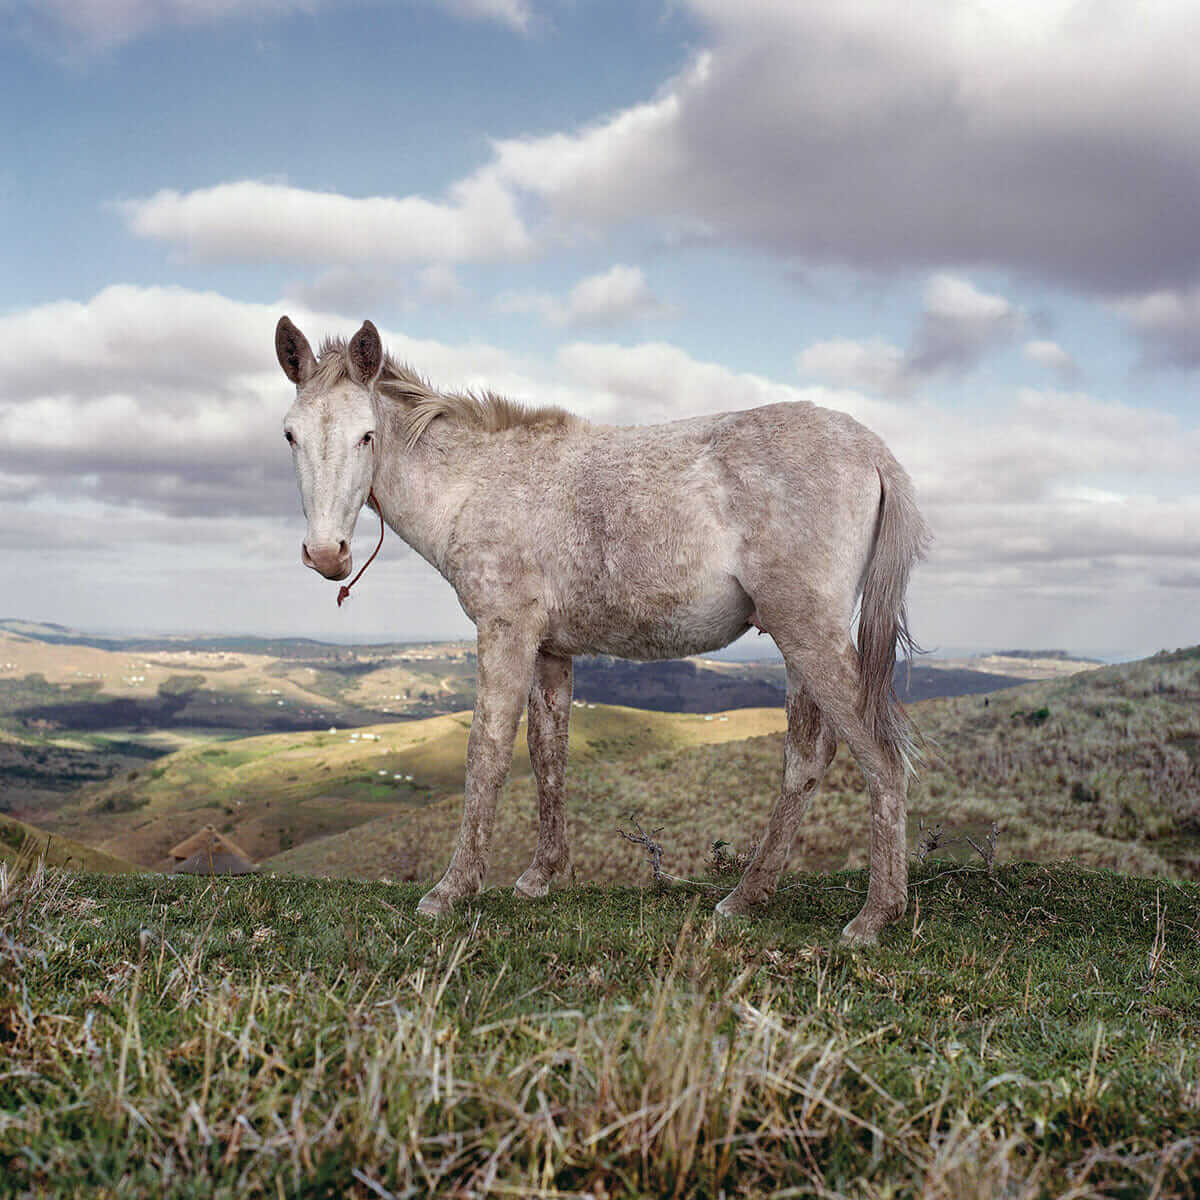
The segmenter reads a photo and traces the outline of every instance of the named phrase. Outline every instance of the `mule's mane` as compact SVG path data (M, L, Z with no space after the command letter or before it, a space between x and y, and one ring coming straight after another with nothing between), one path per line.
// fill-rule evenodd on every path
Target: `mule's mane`
M386 354L376 387L377 393L402 404L406 410L402 423L403 438L407 448L413 448L434 420L443 417L456 424L487 433L522 427L546 429L564 429L582 424L579 418L556 406L535 407L522 404L491 392L442 392L434 388L408 365ZM351 377L348 360L348 344L343 338L327 338L321 343L316 378L324 389Z

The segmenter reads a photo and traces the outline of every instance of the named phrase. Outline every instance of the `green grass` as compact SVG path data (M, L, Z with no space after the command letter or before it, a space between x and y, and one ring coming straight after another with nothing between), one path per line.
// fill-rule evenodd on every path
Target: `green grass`
M715 923L710 910L721 889L570 888L539 904L490 891L435 927L412 917L420 887L344 881L115 877L4 869L0 893L0 1189L36 1196L760 1196L1196 1196L1200 1165L1200 886L1058 865L1013 864L992 874L943 862L915 869L908 916L870 953L840 948L835 936L862 900L863 872L794 878L756 920Z

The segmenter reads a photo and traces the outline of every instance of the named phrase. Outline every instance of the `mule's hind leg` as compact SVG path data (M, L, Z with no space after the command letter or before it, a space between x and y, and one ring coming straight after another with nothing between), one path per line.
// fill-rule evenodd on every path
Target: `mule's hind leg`
M565 822L564 796L572 690L572 659L539 652L535 663L533 683L529 692L527 738L531 762L538 790L539 830L537 847L533 861L514 885L516 893L531 898L545 897L554 876L568 873L570 861Z
M785 741L783 779L781 793L773 809L767 829L738 885L717 907L717 914L724 916L742 915L774 894L780 874L787 862L798 827L809 807L821 779L836 751L836 740L820 711L789 672L787 707L788 728Z
M858 653L835 626L822 638L814 637L811 629L806 637L796 638L794 644L771 628L791 670L794 662L802 675L807 689L840 741L845 740L866 778L871 804L869 885L866 901L858 915L845 927L842 939L852 944L875 944L882 928L904 915L907 899L906 780L904 764L896 748L884 745L871 733L859 712Z

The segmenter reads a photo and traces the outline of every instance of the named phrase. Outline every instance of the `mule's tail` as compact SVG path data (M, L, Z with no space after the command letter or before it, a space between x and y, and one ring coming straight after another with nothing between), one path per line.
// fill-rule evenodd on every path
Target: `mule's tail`
M864 578L858 633L860 664L860 712L870 731L887 752L895 756L910 774L922 757L919 735L897 698L893 684L898 644L908 657L920 650L908 630L905 597L911 567L925 554L932 537L917 507L911 480L894 459L877 465L882 494L874 541Z

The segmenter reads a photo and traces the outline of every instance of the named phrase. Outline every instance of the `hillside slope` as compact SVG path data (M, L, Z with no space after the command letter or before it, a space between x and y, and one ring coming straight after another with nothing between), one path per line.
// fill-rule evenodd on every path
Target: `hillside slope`
M139 870L134 864L67 837L50 833L0 813L0 862L14 864L25 859L44 859L46 865L106 874L130 873Z
M910 840L915 846L924 827L945 826L940 852L973 857L966 835L981 843L993 822L997 823L999 859L1065 860L1147 874L1200 878L1200 648L992 694L923 702L911 710L928 744L929 761L910 790ZM640 879L646 869L639 852L615 833L632 812L647 830L661 826L665 870L687 877L704 869L716 838L748 852L761 834L780 785L783 732L711 745L668 743L649 749L637 739L591 742L575 728L572 735L567 801L574 862L582 879ZM419 813L385 814L353 831L297 847L267 864L273 869L307 874L428 879L437 875L449 857L461 812L461 796L434 800ZM797 839L791 865L806 870L860 866L866 864L868 807L860 773L841 747ZM510 781L499 803L489 882L509 884L531 860L536 840L536 790L526 772Z
M361 827L373 819L388 816L408 828L422 828L439 798L461 794L470 713L351 729L270 735L186 748L106 783L85 788L46 823L146 866L163 866L169 848L204 824L213 823L257 859ZM716 717L647 713L636 710L582 705L574 710L572 745L578 755L614 753L632 768L647 753L720 740L736 739L784 728L783 710L742 710ZM512 773L513 787L530 773L523 732L518 739Z
M338 669L355 663L321 659L314 665L269 656L216 649L180 648L138 652L45 641L0 630L0 721L13 730L72 731L190 729L245 731L312 729L335 717L346 724L380 719L381 711L347 698L356 681ZM430 685L424 672L411 680Z
M941 822L946 828L942 849L970 857L964 834L980 840L996 821L1000 858L1062 859L1153 874L1200 877L1200 649L993 693L920 703L911 710L928 743L930 761L910 791L910 839ZM429 879L445 865L458 827L469 713L332 732L297 732L190 746L81 791L38 824L147 867L163 866L168 848L206 823L213 823L274 869L308 874ZM578 703L573 711L568 807L575 862L582 879L638 879L645 864L615 830L632 812L647 829L661 827L666 869L684 877L702 869L715 839L746 852L757 841L776 796L782 760L783 710L738 710L717 716L655 713ZM792 865L809 870L865 864L867 803L858 770L843 749L832 766L797 841ZM536 794L521 733L511 777L499 807L491 881L508 884L529 863L536 838Z

